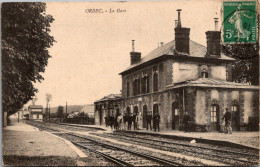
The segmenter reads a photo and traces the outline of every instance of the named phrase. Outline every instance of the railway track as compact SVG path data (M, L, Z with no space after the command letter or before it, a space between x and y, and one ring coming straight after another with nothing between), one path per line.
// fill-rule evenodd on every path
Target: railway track
M58 136L65 138L74 144L82 149L86 149L104 158L109 161L114 163L117 166L184 166L184 164L165 159L144 153L144 152L136 149L134 150L130 148L120 146L116 146L113 144L109 144L96 139L84 136L78 135L56 127L47 126L43 124L39 123L27 122L27 123L40 129L43 130L49 131ZM72 136L73 138L70 137Z
M184 166L183 164L171 161L161 158L146 154L140 151L133 150L125 147L120 146L116 146L112 144L105 143L92 138L75 134L70 133L66 133L66 135L71 135L71 136L83 139L85 141L76 142L70 139L71 142L78 146L82 147L82 148L90 150L108 159L108 160L115 161L118 165L123 166Z
M143 145L151 147L162 150L180 153L185 153L183 154L188 155L195 156L220 162L225 162L226 164L242 166L247 166L258 165L259 161L259 155L258 157L256 152L256 154L247 153L243 152L239 152L224 150L219 149L215 148L196 146L197 145L186 144L175 142L164 141L147 137L140 137L127 135L122 133L118 134L114 133L116 134L94 134L96 135L108 138L108 137L113 138L119 139L125 142L131 142L138 145Z

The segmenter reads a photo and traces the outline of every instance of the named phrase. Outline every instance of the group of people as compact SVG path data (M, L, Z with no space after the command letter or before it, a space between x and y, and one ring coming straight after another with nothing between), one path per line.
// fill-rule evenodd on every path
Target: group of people
M105 117L105 121L106 127L110 126L112 128L110 129L121 130L132 130L132 126L133 126L133 130L140 130L141 128L141 124L142 118L140 114L141 113L130 113L128 116L125 112L123 116L119 113L114 116L115 115L108 115ZM160 115L156 112L153 117L150 111L149 111L146 116L146 128L152 130L152 120L153 122L153 127L154 131L160 131ZM225 125L224 132L227 133L231 134L232 133L231 120L231 114L227 108L225 114L221 120L225 120ZM189 126L190 121L190 117L187 111L183 116L183 128L186 133L190 130L190 124Z
M115 115L108 115L105 117L105 121L106 127L110 126L113 131L113 129L118 130L139 130L141 129L141 125L142 117L140 114L141 113L130 113L128 116L125 112L123 116L119 113ZM152 127L151 124L153 118L153 127L154 131L158 130L159 132L160 116L158 113L153 116L155 117L152 117L151 112L148 112L147 117L147 131L149 126L152 131Z
M222 116L222 120L224 124L224 133L232 134L232 127L231 123L232 115L228 108L226 108L226 111L223 117ZM187 111L186 111L183 117L183 130L186 132L190 131L190 117Z

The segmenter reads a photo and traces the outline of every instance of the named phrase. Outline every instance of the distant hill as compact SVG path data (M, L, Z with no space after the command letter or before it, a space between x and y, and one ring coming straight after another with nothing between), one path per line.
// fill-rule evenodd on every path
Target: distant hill
M72 112L73 111L79 111L86 105L68 105L67 108L67 112L68 114ZM51 110L50 108L51 113L56 113L58 108L58 106L56 107L51 107ZM62 106L64 107L64 114L66 111L66 106ZM90 105L92 105L91 103ZM44 110L45 112L45 109Z

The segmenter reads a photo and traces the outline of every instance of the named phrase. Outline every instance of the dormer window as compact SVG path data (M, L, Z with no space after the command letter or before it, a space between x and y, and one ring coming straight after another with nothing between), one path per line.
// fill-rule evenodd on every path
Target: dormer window
M202 78L208 78L208 71L207 70L203 70L201 73Z
M202 65L200 68L201 74L200 72L200 77L203 78L208 78L208 74L209 76L208 71L208 66L206 65Z

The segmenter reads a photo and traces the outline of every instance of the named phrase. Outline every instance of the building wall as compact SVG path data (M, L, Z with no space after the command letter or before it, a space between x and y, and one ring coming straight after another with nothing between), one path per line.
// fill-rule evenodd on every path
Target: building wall
M202 65L207 65L208 71L208 77L220 80L227 80L227 71L232 70L227 68L226 64L219 65L205 64L201 64L189 62L173 62L172 65L172 79L173 83L176 83L188 80L196 79L201 77L201 69L200 69Z
M122 76L122 97L125 98L127 97L127 81L129 82L130 86L130 97L133 97L133 82L135 78L139 78L142 79L143 74L145 74L149 75L149 93L154 93L153 88L153 68L156 67L157 67L159 73L158 78L159 78L158 87L158 92L165 90L167 85L170 85L172 82L172 65L171 61L173 60L166 60L159 63L154 64L143 68L144 69L138 70L136 71Z
M172 71L173 83L176 83L192 79L194 79L198 78L198 65L193 63L178 62L174 62L172 66Z
M248 124L249 117L252 117L253 115L253 92L249 91L242 92L244 93L244 112L243 119L243 123Z
M197 88L194 90L191 88L189 88L190 92L186 94L187 101L189 101L187 107L191 114L191 121L194 117L196 125L204 125L209 127L208 131L212 131L210 115L212 105L219 105L219 115L218 117L219 121L218 125L220 129L224 122L222 119L226 111L225 109L228 108L232 115L235 114L232 110L232 106L237 106L239 113L239 123L238 127L233 127L234 130L248 130L248 124L250 124L250 118L252 124L252 119L259 117L259 106L258 99L259 95L257 90L245 91L247 90L226 89L220 88L216 89L212 88ZM194 103L190 102L194 93L196 92ZM194 116L192 113L192 107L194 107Z

